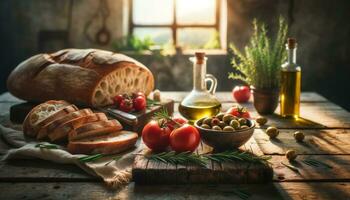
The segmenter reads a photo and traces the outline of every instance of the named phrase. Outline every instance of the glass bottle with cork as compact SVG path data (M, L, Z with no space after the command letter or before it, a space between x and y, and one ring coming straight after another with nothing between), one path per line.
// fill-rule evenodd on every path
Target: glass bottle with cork
M189 58L193 63L193 88L189 95L187 95L179 105L179 110L182 116L189 120L189 122L193 123L200 118L213 116L219 113L221 109L221 104L215 96L215 93L217 85L217 79L212 75L206 73L206 65L207 59L204 52L196 52L194 57ZM207 82L211 82L211 85L208 91L207 87Z
M297 44L295 38L288 38L286 46L288 53L288 59L286 63L282 64L281 75L280 103L280 114L284 117L298 118L300 114L300 104L301 82L301 68L296 63L296 54Z

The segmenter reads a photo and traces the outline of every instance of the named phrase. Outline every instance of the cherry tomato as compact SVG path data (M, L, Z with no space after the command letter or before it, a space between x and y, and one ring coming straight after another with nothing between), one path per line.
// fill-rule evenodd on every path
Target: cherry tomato
M140 111L145 109L146 107L146 100L143 96L139 96L134 99L133 100L133 106L136 111Z
M122 101L125 99L123 95L119 94L121 95L118 95L113 98L113 102L115 103L117 107L119 107Z
M170 145L173 150L177 152L182 152L189 151L193 152L198 146L200 142L200 135L197 129L194 127L188 124L184 124L183 126L172 131L170 135Z
M143 128L142 133L142 139L146 146L151 149L155 151L161 151L166 149L169 145L169 138L171 131L167 126L163 127L160 127L158 121L151 121Z
M186 119L179 117L177 118L173 118L172 121L168 122L167 125L168 126L170 130L174 130L175 129L177 125L175 122L176 122L179 124L182 125L187 123L188 121ZM174 121L175 121L174 123L173 121Z
M133 103L132 101L128 99L123 99L125 100L122 100L119 106L119 110L121 110L121 111L129 113L130 112L133 110Z
M132 96L134 98L141 96L145 99L146 99L146 98L145 94L141 92L136 92L138 93L133 93Z
M230 108L229 108L226 113L231 114L238 117L243 118L250 118L250 115L246 108L238 106L234 106Z
M246 102L250 99L251 93L250 88L247 86L236 86L233 90L232 92L233 96L233 97L238 103L242 103Z

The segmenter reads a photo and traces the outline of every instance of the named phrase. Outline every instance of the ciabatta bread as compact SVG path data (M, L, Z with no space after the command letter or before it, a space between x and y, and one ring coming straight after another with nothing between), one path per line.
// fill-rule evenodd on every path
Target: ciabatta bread
M37 135L37 139L43 139L47 137L48 133L52 131L59 126L67 122L93 113L91 110L92 109L84 109L69 113L49 123L44 126L39 130Z
M30 101L39 101L41 102L52 99L62 99L74 103L95 106L105 106L113 103L112 98L119 94L137 92L142 92L147 95L154 89L154 78L151 72L143 65L135 60L124 55L102 50L90 49L66 49L50 54L40 54L32 57L19 64L12 72L8 78L7 83L8 90L15 96L22 99Z
M25 119L23 123L23 130L24 134L30 136L35 137L40 129L47 124L54 120L63 116L68 113L78 110L76 106L70 104L64 101L48 101L35 107L29 112Z
M91 114L77 118L71 120L60 125L52 130L50 130L48 136L50 140L50 141L55 142L64 141L68 139L68 135L76 129L84 125L92 122L101 121L108 121L107 116L103 113L93 113L95 114Z
M137 141L138 135L137 133L128 131L121 131L117 132L114 132L110 134L92 138L89 138L77 141L70 141L67 147L69 152L73 154L95 154L99 153L104 154L113 154L122 152L133 147Z
M78 128L70 132L68 136L69 141L80 140L85 138L89 138L104 135L106 135L110 133L122 130L122 126L118 120L109 120L107 121L99 121L86 124L85 124Z

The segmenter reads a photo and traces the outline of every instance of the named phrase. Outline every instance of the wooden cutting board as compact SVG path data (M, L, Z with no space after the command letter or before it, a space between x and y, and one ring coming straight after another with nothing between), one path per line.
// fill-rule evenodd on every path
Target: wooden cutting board
M141 155L137 155L134 162L132 171L133 179L136 184L179 184L194 183L201 184L221 184L244 183L262 183L272 181L273 175L273 171L271 167L262 164L242 162L241 161L226 163L209 162L206 167L190 165L185 166L181 165L173 165L149 160ZM248 151L256 155L263 155L253 137L239 149L241 150ZM199 154L211 152L212 148L202 143L195 152Z
M140 112L126 113L118 110L112 107L108 107L95 109L92 109L97 112L103 112L107 114L109 118L114 118L118 120L123 125L124 129L136 132L141 133L142 129L147 122L151 119L154 113L159 111L163 108L166 109L170 116L174 111L174 101L167 99L162 99L159 105L149 107L144 111ZM26 116L30 111L33 108L38 104L26 102L11 106L10 111L10 120L14 123L23 123ZM78 108L83 108L82 106Z

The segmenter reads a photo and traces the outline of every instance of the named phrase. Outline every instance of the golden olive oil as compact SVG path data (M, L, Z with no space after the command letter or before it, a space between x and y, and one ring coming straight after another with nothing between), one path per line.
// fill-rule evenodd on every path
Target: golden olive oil
M214 116L220 112L221 108L221 104L212 104L208 105L207 103L202 103L198 102L195 106L188 106L181 104L179 106L179 110L181 114L182 115L192 123L193 123L197 120L204 117L209 117Z
M301 72L300 70L298 71L281 71L281 79L280 100L281 102L280 107L281 115L284 117L291 117L298 118L300 114L300 103L301 81Z
M288 41L286 45L287 50L288 54L288 58L287 62L282 65L281 74L280 103L280 114L284 117L289 117L298 118L300 114L300 104L301 82L301 69L296 63L296 48L297 44L295 38L288 38Z

